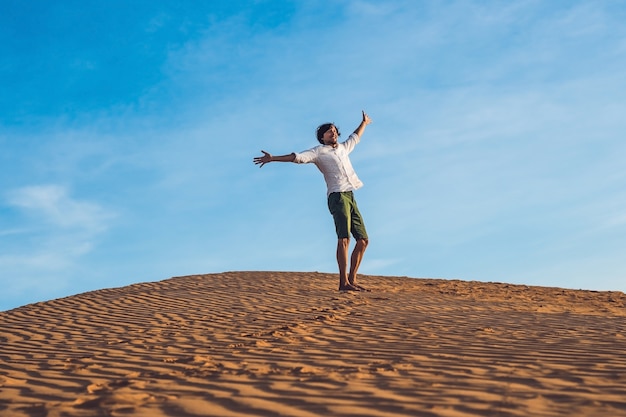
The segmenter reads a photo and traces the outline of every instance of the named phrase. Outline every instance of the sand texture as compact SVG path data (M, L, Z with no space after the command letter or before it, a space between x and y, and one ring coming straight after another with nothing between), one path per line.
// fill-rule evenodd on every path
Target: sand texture
M620 292L597 292L489 283L395 277L363 276L360 283L371 288L373 292L343 293L336 291L337 280L333 274L274 272L235 272L184 277L92 292L23 307L0 313L0 416L178 416L453 416L626 416L626 296Z

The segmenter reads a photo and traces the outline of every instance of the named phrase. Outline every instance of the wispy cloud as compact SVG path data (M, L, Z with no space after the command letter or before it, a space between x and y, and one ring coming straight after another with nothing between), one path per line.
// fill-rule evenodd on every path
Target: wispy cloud
M106 227L106 220L111 216L102 207L94 203L78 200L71 197L65 187L57 185L40 185L36 186L29 186L8 192L8 203L12 206L23 210L42 219L51 225L64 229L76 229L81 230L90 235L104 231Z
M109 224L115 214L99 204L75 198L65 186L49 185L27 186L9 191L6 195L6 206L15 212L12 217L13 227L0 233L0 244L5 248L0 257L0 269L5 280L3 294L0 305L18 293L28 291L32 294L49 292L55 294L55 289L64 288L72 278L71 272L80 258L94 250L98 239L109 228Z

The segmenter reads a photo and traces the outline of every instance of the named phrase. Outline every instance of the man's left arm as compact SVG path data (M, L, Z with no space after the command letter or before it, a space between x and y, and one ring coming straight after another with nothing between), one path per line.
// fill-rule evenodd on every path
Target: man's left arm
M353 133L357 135L361 138L366 126L371 123L371 120L369 116L363 111L362 112L362 120L358 127L357 127Z

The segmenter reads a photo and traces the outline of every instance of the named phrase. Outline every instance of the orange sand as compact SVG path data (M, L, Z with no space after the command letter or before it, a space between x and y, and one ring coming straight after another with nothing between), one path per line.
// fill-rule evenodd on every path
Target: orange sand
M374 290L368 293L338 293L334 274L273 272L236 272L184 277L86 293L0 313L0 416L182 416L593 416L626 416L626 296L620 292L599 292L460 281L363 276L360 283Z

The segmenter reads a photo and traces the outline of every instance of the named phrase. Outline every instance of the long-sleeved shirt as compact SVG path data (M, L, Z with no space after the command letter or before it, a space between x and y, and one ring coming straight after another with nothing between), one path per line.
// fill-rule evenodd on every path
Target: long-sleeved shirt
M330 145L320 145L305 151L296 154L294 163L314 163L323 174L327 187L327 195L336 192L354 191L363 185L352 166L351 162L349 158L349 154L360 141L360 137L353 132L345 142L338 143L336 148Z

